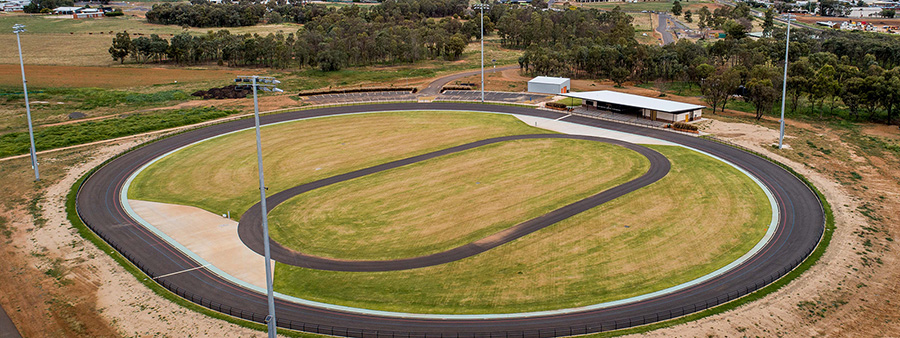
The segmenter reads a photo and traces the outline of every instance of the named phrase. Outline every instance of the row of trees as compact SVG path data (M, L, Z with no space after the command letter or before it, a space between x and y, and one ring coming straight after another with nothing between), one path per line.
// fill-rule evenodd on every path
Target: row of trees
M345 11L357 13L364 12L369 20L376 17L405 18L421 18L458 16L463 14L468 4L467 0L386 0L379 6L363 11L358 7L354 6L337 9L318 4L305 3L301 0L277 0L263 4L256 0L237 3L212 4L204 0L195 0L190 3L163 3L154 5L145 15L149 23L199 27L234 27L255 25L262 22L271 23L291 22L303 24L337 11ZM66 1L64 0L41 0L45 1Z
M142 63L170 61L180 64L214 63L231 66L261 66L281 68L312 66L326 71L337 70L347 66L357 66L378 63L413 62L429 58L459 59L473 32L463 32L464 25L453 19L434 20L429 19L418 22L395 23L391 24L367 22L359 17L348 17L335 12L317 19L295 34L232 34L227 30L211 31L204 35L193 35L186 32L176 35L169 40L154 35L132 39L128 32L117 33L109 50L113 59L123 62L127 59Z

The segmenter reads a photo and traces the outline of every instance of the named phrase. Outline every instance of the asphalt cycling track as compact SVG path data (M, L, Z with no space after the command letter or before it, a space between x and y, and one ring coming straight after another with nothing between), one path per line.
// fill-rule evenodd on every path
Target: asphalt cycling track
M422 110L436 111L445 110L507 113L554 119L565 117L566 122L657 138L702 151L734 164L752 175L772 192L778 208L778 225L770 241L750 259L720 275L677 291L637 301L603 307L589 307L546 314L475 319L461 317L427 318L401 314L389 315L331 308L276 299L276 313L279 326L332 335L366 337L546 337L598 332L644 324L689 314L741 296L774 281L800 264L815 248L824 233L825 215L819 198L799 179L775 163L736 148L701 138L655 129L577 116L568 116L564 113L520 107L457 103L396 103L324 108L261 116L261 123L266 124L322 116L381 111ZM115 158L94 171L82 184L76 196L76 209L83 222L151 277L165 276L155 280L170 290L200 305L238 317L262 321L267 313L266 295L235 284L204 267L129 217L121 203L121 190L129 176L148 162L183 146L215 136L253 127L253 119L244 119L189 131L147 144Z
M576 135L554 134L529 134L508 136L486 139L370 167L326 178L287 189L267 197L267 209L270 211L292 197L317 189L349 180L424 161L496 143L529 139L571 139L601 142L619 146L635 151L649 160L650 168L643 175L622 184L597 193L476 241L443 251L427 255L400 259L371 261L334 259L306 254L290 249L273 240L269 241L272 258L279 262L295 266L321 270L359 272L392 271L420 268L452 262L482 253L522 237L653 183L666 176L670 169L670 162L664 155L646 147L613 139ZM261 204L257 203L242 215L238 228L238 234L243 243L258 254L263 255L263 238L261 214Z

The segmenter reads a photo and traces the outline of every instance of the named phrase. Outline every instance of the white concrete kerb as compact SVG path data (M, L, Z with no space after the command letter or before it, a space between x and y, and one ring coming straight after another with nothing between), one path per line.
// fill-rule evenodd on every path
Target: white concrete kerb
M738 166L708 153L685 146L650 137L592 127L551 119L488 111L470 110L441 110L448 111L490 113L515 116L532 126L534 121L539 128L555 128L554 131L569 129L575 134L581 134L582 130L572 130L573 126L580 126L596 129L605 137L621 139L616 137L625 137L624 142L639 139L649 144L677 145L711 157L733 167L749 177L763 190L769 201L772 211L772 218L765 235L750 251L731 263L708 274L685 283L654 292L619 300L595 304L581 307L531 312L492 314L470 314L466 315L450 314L429 314L407 313L367 309L317 302L275 292L277 297L283 300L305 305L340 311L370 315L404 318L439 319L505 319L567 314L606 308L640 301L680 291L705 282L723 274L746 262L761 250L773 238L780 216L773 193L754 176ZM131 174L124 184L120 196L120 201L128 215L140 224L192 259L200 265L207 265L206 269L233 283L262 294L266 294L266 289L246 282L235 277L216 267L137 215L131 207L127 198L130 185L141 172L159 160L188 147L223 136L247 130L251 130L255 127L251 127L215 136L189 144L171 151L150 161ZM333 117L335 115L327 115L267 124L262 127L315 118ZM366 112L342 114L338 116L393 112L396 110ZM428 110L401 110L405 111L430 111Z

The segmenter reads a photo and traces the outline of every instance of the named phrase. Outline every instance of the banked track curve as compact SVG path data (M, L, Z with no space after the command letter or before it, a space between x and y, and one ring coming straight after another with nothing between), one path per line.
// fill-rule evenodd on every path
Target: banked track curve
M267 210L271 211L280 204L293 197L316 189L396 168L496 143L529 139L570 139L594 141L617 145L636 152L646 158L650 164L649 170L637 178L587 197L479 240L443 251L423 256L389 260L366 261L362 260L341 260L305 254L286 247L274 240L270 240L271 256L278 262L301 267L321 270L363 272L407 270L443 264L473 256L505 244L573 216L653 183L663 178L670 171L670 163L666 157L656 151L643 146L612 139L577 135L555 134L529 134L490 138L386 163L326 178L287 189L267 197ZM261 204L257 203L242 215L238 228L238 233L242 242L258 254L263 255L263 237L261 215Z
M520 318L474 319L441 319L378 315L331 309L276 299L278 326L323 334L360 337L511 337L554 337L619 329L678 317L729 301L767 285L799 265L817 245L824 231L825 215L818 197L799 179L779 166L765 159L732 147L700 138L648 128L569 115L564 121L651 137L683 145L714 155L743 169L763 183L774 195L780 215L776 231L771 240L752 258L724 274L676 292L634 302L601 308ZM155 279L164 287L189 300L214 310L245 319L262 322L267 311L265 295L232 283L199 264L130 218L121 204L120 194L127 178L146 163L180 147L221 134L252 127L254 120L244 119L190 131L150 143L113 159L92 173L81 185L75 199L76 212L85 224L151 277L192 269L185 272ZM266 124L322 116L381 111L426 110L449 110L505 113L556 119L567 116L563 113L520 107L457 103L397 103L325 108L261 116L261 123Z

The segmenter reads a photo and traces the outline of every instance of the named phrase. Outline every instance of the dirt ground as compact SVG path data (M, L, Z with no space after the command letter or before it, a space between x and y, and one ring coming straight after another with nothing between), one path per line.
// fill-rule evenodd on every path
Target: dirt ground
M894 218L900 213L900 166L895 155L872 156L841 140L843 131L807 125L814 134L785 140L796 148L803 148L802 142L816 142L822 139L833 142L832 149L847 149L847 156L814 156L803 163L790 159L798 150L773 151L772 144L777 143L778 130L759 125L712 120L704 123L704 130L763 153L790 166L811 180L824 194L834 210L836 230L827 252L814 267L784 288L760 300L731 311L692 322L635 336L654 337L897 337L900 330L900 315L896 305L900 300L896 265L899 258L893 239L899 229ZM878 130L896 139L900 137L896 127L872 126L863 130ZM845 177L849 171L862 177L857 182L848 182Z
M74 182L89 169L117 153L148 139L140 138L101 147L56 153L42 158L42 182L35 185L39 189L36 194L29 178L31 171L27 159L5 161L3 171L4 193L18 192L23 198L7 202L0 210L4 225L10 232L0 236L3 243L0 255L0 294L0 302L25 337L243 337L260 333L185 309L160 297L145 287L108 256L91 244L84 241L66 219L65 196Z

